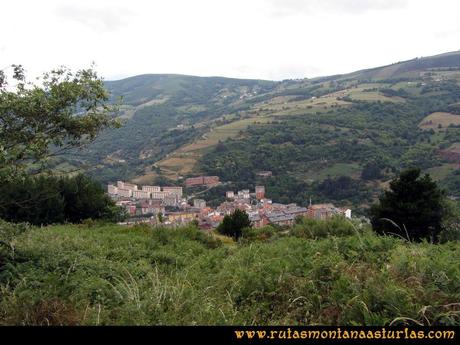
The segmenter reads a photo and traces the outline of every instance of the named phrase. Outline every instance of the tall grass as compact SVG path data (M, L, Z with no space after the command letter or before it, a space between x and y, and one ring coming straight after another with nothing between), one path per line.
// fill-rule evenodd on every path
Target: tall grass
M77 226L56 226L44 228L18 227L0 223L0 240L10 245L0 245L0 323L27 325L134 325L310 324L375 325L404 324L442 325L460 325L460 242L453 242L437 245L426 243L409 243L403 239L375 235L365 226L334 218L330 221L303 221L288 229L266 228L246 231L243 239L237 245L225 243L192 227L178 229L152 228L147 226L127 227L113 225Z

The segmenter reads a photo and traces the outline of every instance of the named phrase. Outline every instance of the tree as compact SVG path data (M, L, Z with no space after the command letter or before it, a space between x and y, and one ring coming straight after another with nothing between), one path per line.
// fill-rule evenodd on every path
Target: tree
M91 142L102 129L109 127L118 127L119 123L115 116L116 108L107 104L109 97L103 82L92 69L81 70L74 73L64 67L44 74L36 85L26 80L24 69L19 65L12 65L12 77L7 78L8 70L0 70L0 181L9 180L32 173L37 173L46 170L48 159L64 153L72 148L80 147L85 144ZM10 78L14 83L9 83Z
M79 223L86 219L103 219L113 221L120 221L122 217L121 211L114 203L106 193L101 184L82 174L69 178L63 178L58 181L60 193L64 201L64 217L67 222L75 223Z
M26 222L36 225L43 225L67 222L79 223L86 219L101 219L114 222L123 220L123 213L107 195L100 184L83 175L67 178L59 178L41 175L37 177L28 177L18 181L5 182L0 187L0 218L13 222Z
M245 228L251 227L251 223L249 217L247 213L238 209L237 209L230 215L226 215L223 220L221 224L218 225L217 231L222 234L228 236L233 237L236 241L240 238L242 234L242 230Z
M442 227L442 222L445 211L445 197L444 193L431 178L428 174L421 176L420 169L416 168L410 168L400 173L400 176L390 182L390 190L384 192L379 199L379 203L372 206L370 211L371 217L371 223L374 230L381 234L386 233L390 233L417 241L427 239L436 242Z
M382 177L381 174L381 170L379 165L373 162L372 163L368 163L364 166L362 171L361 174L361 178L364 180L376 180Z

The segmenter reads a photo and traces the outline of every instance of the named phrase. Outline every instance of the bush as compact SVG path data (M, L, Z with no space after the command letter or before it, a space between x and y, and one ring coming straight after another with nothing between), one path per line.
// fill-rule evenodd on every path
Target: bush
M264 242L269 240L275 237L276 239L276 230L274 227L270 226L264 226L266 227L258 228L244 228L242 231L242 239L241 239L243 243L248 243L257 241Z
M325 220L318 220L304 217L300 218L296 225L292 226L291 235L298 237L314 239L319 238L324 238L330 236L348 236L356 234L358 231L358 226L362 227L362 225L356 225L342 216L336 216L331 219Z

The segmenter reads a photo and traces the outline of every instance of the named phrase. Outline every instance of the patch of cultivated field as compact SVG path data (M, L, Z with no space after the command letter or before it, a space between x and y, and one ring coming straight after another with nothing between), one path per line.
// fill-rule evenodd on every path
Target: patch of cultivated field
M451 124L454 125L460 125L460 115L453 114L444 112L436 112L431 114L426 117L420 122L419 127L423 129L431 129L438 130L438 126L447 127Z
M205 134L201 138L190 144L183 146L176 151L178 153L183 153L192 152L200 150L216 145L219 141L223 141L229 138L233 138L239 136L241 131L245 131L249 125L267 123L273 120L272 118L268 117L250 117L252 118L243 119L232 122L231 123L216 127L211 129L211 131Z
M452 144L447 150L451 152L460 153L460 143L456 142L457 143Z
M389 97L385 96L378 91L365 91L365 88L355 88L357 89L352 89L348 94L349 97L354 100L369 101L373 102L377 101L388 102L404 102L404 99L399 97Z
M187 157L173 156L161 161L161 162L162 163L157 165L161 167L159 168L170 170L175 172L179 174L186 174L191 172L196 161L194 158Z
M427 169L426 173L429 173L432 178L437 181L447 178L450 173L459 168L459 165L454 163L450 163L448 164L443 164L443 165Z
M136 112L137 111L142 109L148 106L156 105L165 103L169 98L170 97L163 97L161 98L153 99L147 102L141 104L135 107L131 105L121 105L119 110L123 112L122 113L121 118L125 119L129 119L133 117Z
M218 144L219 141L223 141L229 138L234 138L240 136L240 131L244 131L248 126L256 123L258 124L271 122L272 118L268 117L254 117L252 118L242 119L220 126L214 128L209 132L203 135L201 138L190 144L186 144L170 154L164 159L160 161L156 164L161 170L164 175L172 179L176 179L180 176L189 174L195 171L196 165L199 159L205 151Z
M159 175L155 172L151 171L150 172L146 172L144 175L140 176L137 177L130 181L130 182L141 185L148 185Z
M281 105L277 105L261 108L269 111L271 116L299 115L311 113L326 112L334 108L348 106L352 103L340 100L339 101L336 97L333 96L329 97L322 97L308 100L304 100L295 102L289 102Z
M359 164L351 163L336 163L318 172L314 178L314 179L321 180L325 179L328 177L336 177L344 175L347 176L352 176L357 175L361 172L361 168Z

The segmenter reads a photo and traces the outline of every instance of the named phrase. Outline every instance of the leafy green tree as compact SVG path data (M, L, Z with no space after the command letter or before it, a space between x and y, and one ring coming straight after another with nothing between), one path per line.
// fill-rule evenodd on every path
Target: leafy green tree
M83 175L65 178L60 178L42 175L34 178L30 177L16 181L5 182L0 187L0 218L13 222L26 222L36 225L42 225L67 222L79 223L87 219L101 219L114 222L122 220L124 216L122 212L107 195L100 184Z
M427 239L436 242L442 227L443 216L445 215L445 197L444 193L431 178L428 174L421 176L420 169L416 168L410 168L400 173L400 176L390 182L390 190L386 191L380 196L378 204L374 204L371 208L371 223L375 231L379 233L391 233L412 240L418 241L423 239Z
M80 147L96 138L97 134L105 128L110 127L116 127L120 124L115 118L116 107L107 104L109 97L103 82L92 69L81 70L74 73L64 67L44 74L36 85L27 81L22 66L13 64L10 78L8 78L9 70L0 70L0 181L4 181L14 179L27 173L44 171L50 158L65 153L71 148Z
M251 222L250 222L248 214L244 211L237 209L230 215L226 215L223 220L221 224L218 225L217 231L222 234L227 236L232 237L237 241L241 237L243 228L251 227Z

